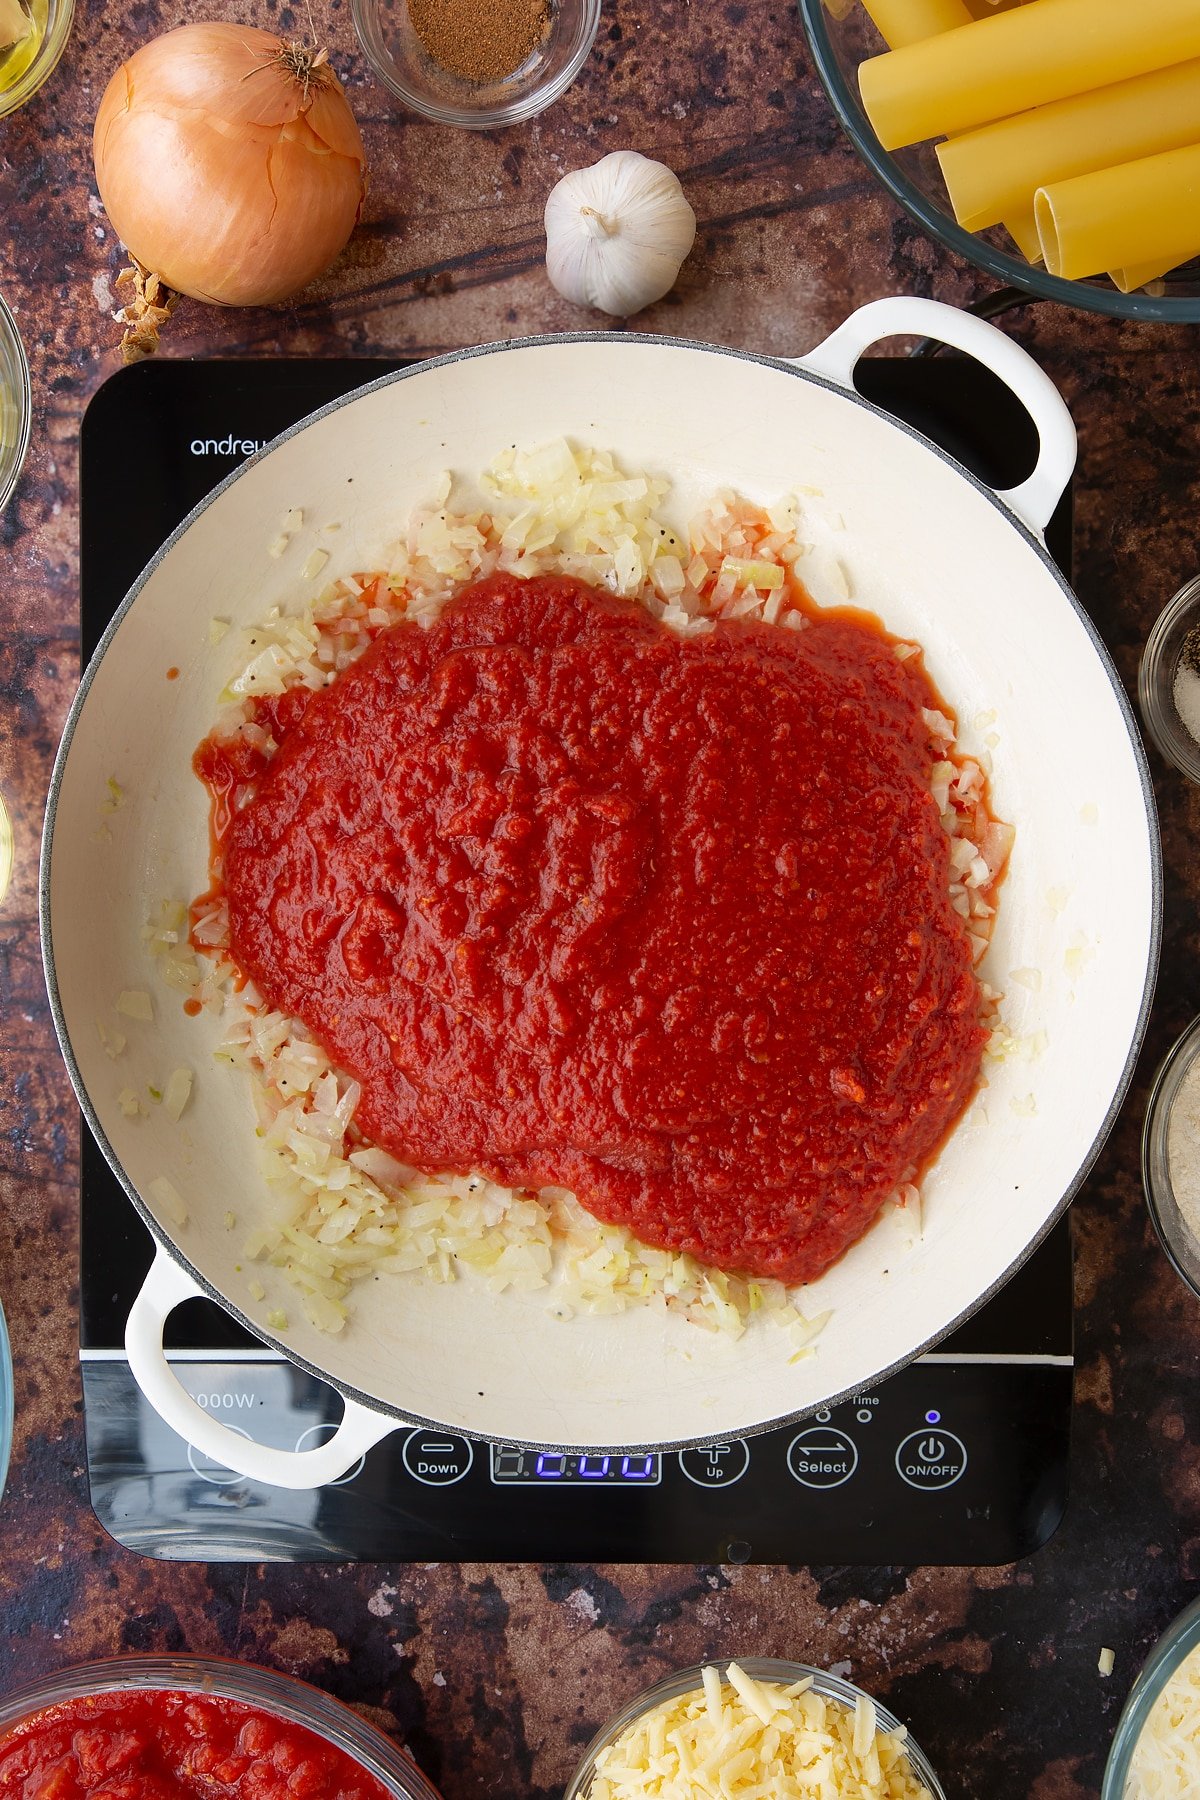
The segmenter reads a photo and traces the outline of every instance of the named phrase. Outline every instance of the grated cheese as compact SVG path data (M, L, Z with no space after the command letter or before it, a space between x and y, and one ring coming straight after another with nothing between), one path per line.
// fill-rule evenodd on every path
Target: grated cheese
M1124 1800L1190 1800L1200 1785L1200 1647L1195 1648L1184 1658L1161 1690L1143 1726L1132 1755Z
M736 1663L729 1663L724 1684L716 1668L704 1668L701 1688L664 1702L641 1715L597 1755L587 1800L931 1800L930 1791L914 1774L905 1749L906 1729L881 1730L873 1702L861 1694L853 1707L817 1691L810 1676L787 1686L754 1678Z

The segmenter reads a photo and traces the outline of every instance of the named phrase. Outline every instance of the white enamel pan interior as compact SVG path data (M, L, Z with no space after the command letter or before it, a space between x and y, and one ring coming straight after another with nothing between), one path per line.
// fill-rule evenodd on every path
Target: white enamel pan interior
M991 1295L1047 1231L1080 1183L1117 1111L1141 1036L1157 957L1158 841L1147 773L1128 705L1095 633L1045 553L1039 534L1074 464L1075 436L1061 398L1032 361L995 328L931 302L898 299L869 306L796 365L667 339L603 335L515 342L442 359L374 384L316 415L249 462L182 526L131 591L86 673L56 764L43 852L43 928L48 981L64 1053L89 1124L162 1248L128 1331L131 1362L147 1395L185 1439L244 1474L291 1487L327 1482L402 1420L539 1447L671 1447L756 1432L852 1394L914 1357ZM237 632L210 646L211 618L249 624L296 595L304 547L275 560L267 552L285 510L302 508L306 524L340 521L328 575L371 567L444 468L471 477L507 444L535 445L561 434L613 450L627 465L669 475L676 521L720 486L766 501L805 488L806 533L847 571L855 600L921 645L969 749L992 751L994 804L1018 833L985 975L1007 995L1003 1016L1027 1051L997 1064L927 1180L921 1232L885 1219L803 1298L806 1312L831 1311L814 1356L791 1362L787 1340L765 1328L732 1343L650 1307L615 1317L553 1319L546 1294L492 1296L466 1278L448 1288L400 1277L362 1284L340 1336L317 1332L278 1270L243 1265L242 1240L271 1207L257 1170L251 1105L240 1076L210 1063L217 1027L185 1016L176 997L157 989L153 1024L120 1021L129 1047L113 1062L98 1035L122 990L155 988L140 931L161 898L196 895L206 884L207 808L189 756L211 725L217 693L243 657ZM941 337L987 362L1025 401L1042 436L1039 468L1020 489L999 498L924 440L850 392L853 365L867 345L900 331ZM260 1338L339 1387L348 1402L342 1431L319 1450L291 1456L227 1432L186 1396L161 1353L162 1322L172 1306L195 1291L217 1298ZM181 1064L198 1071L193 1100L180 1125L161 1111L125 1118L117 1094L128 1085L143 1094ZM186 1223L177 1223L151 1193L161 1175L184 1197ZM112 777L127 795L119 811L102 811ZM278 1307L290 1324L274 1335L265 1320ZM249 1298L251 1274L267 1284L266 1301Z

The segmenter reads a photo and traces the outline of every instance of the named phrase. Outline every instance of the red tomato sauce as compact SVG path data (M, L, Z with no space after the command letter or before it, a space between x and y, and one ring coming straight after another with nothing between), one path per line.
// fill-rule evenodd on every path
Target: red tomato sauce
M930 1162L973 1093L986 1037L966 929L949 902L949 844L928 786L933 753L922 709L941 705L916 656L902 662L878 622L848 609L815 613L799 632L741 619L680 639L638 606L568 579L492 577L459 594L430 630L405 622L385 631L328 689L271 704L269 724L281 747L271 758L207 740L195 765L214 793L235 960L271 1004L303 1021L364 1090L355 1121L365 1136L422 1170L480 1171L511 1188L570 1187L593 1215L712 1264L796 1282L816 1277L861 1235L885 1199Z
M0 1800L217 1800L376 1800L390 1800L389 1790L342 1750L308 1730L234 1699L172 1690L127 1690L62 1701L18 1724L0 1738Z

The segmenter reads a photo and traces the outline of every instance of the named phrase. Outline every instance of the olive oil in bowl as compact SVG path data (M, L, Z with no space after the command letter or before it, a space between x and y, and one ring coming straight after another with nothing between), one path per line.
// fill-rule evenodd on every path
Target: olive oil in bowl
M0 0L0 95L14 88L35 62L46 36L48 21L48 0Z
M0 118L20 107L40 89L56 67L68 40L73 20L74 0L0 0Z

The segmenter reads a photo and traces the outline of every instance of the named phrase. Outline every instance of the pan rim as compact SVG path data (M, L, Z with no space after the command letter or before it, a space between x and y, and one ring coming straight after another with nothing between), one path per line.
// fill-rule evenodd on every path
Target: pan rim
M938 458L987 500L1033 552L1080 622L1113 692L1137 770L1150 854L1150 926L1138 1013L1119 1079L1101 1122L1065 1191L1019 1255L960 1313L871 1377L873 1387L938 1345L999 1292L1027 1261L1066 1213L1099 1156L1126 1099L1145 1038L1158 974L1162 933L1162 848L1150 769L1130 701L1110 655L1091 618L1038 536L990 487L923 434L855 391L785 358L668 335L595 331L523 337L467 347L385 374L324 405L286 429L229 474L188 513L145 566L115 612L81 676L56 753L47 798L39 866L39 921L43 967L56 1036L81 1112L109 1166L155 1240L203 1292L258 1341L362 1407L401 1426L447 1428L477 1442L495 1441L477 1430L405 1410L338 1378L250 1319L201 1272L149 1210L124 1171L85 1086L70 1037L57 977L52 928L51 889L58 800L77 727L97 672L137 598L185 533L244 473L301 432L364 397L430 371L515 350L543 350L598 343L684 351L734 359L807 382L867 411ZM504 1441L532 1450L585 1448L611 1454L670 1452L726 1441L728 1431L661 1442L573 1445L511 1436ZM842 1404L863 1388L860 1380L847 1390L741 1429L740 1435L750 1437L799 1423L818 1410Z

